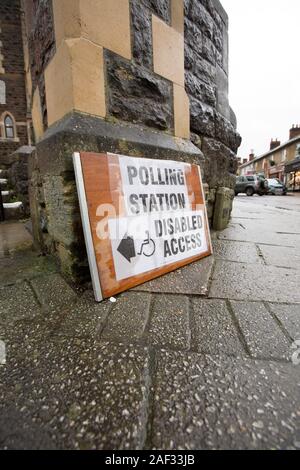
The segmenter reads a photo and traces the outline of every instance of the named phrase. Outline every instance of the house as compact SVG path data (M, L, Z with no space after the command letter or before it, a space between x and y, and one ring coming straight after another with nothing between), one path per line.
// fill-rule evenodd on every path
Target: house
M282 144L278 139L271 140L269 151L258 157L256 157L252 154L247 162L239 166L238 173L240 175L263 174L267 178L276 178L285 183L290 191L295 191L300 190L300 125L293 125L289 132L289 140Z

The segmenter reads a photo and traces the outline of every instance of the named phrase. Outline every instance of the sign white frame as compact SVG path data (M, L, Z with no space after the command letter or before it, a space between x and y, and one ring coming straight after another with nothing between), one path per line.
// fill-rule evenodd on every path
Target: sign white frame
M101 285L101 280L97 262L95 249L93 241L92 230L88 206L82 165L81 156L80 152L73 152L73 162L80 209L83 230L89 266L96 303L104 300L104 296ZM203 213L207 229L205 232L207 237L206 241L208 250L212 255L212 247L211 234L209 228L207 210L200 166L197 164L200 186L202 191L204 208ZM186 258L188 261L189 257Z
M80 153L76 152L73 155L73 161L77 188L80 208L82 223L88 258L88 261L91 275L95 299L97 302L101 302L103 299L99 276L95 254L93 243L90 223L87 203L84 182L81 161Z

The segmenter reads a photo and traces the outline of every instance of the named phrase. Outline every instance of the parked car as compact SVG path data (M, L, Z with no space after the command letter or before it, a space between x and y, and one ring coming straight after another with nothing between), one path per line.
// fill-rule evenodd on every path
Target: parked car
M275 178L273 179L267 179L268 183L268 192L269 194L278 195L286 195L287 193L287 189L286 187L279 179Z
M252 196L255 194L261 195L260 196L268 194L268 183L266 179L262 176L258 175L249 175L245 176L236 176L235 195L237 195L240 193L244 193L248 196Z

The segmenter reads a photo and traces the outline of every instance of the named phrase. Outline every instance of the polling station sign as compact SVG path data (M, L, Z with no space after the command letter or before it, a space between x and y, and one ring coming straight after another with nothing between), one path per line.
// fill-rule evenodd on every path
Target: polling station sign
M82 220L90 268L96 300L99 301L172 271L211 254L212 250L200 170L199 166L180 162L132 157L113 154L75 153L73 159Z

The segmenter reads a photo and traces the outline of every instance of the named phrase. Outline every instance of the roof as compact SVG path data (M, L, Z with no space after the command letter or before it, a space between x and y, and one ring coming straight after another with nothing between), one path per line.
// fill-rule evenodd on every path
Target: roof
M240 166L239 168L244 168L268 156L273 154L278 151L298 141L300 142L300 135L296 137L273 149L252 160L253 161L248 161L248 162L241 165Z

